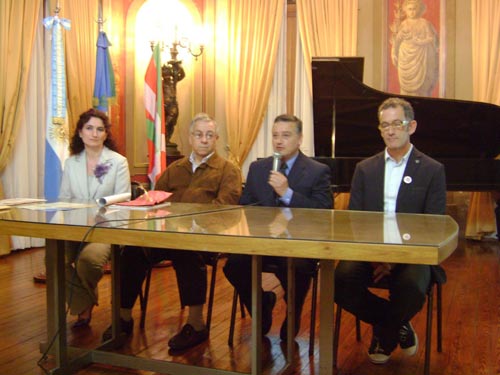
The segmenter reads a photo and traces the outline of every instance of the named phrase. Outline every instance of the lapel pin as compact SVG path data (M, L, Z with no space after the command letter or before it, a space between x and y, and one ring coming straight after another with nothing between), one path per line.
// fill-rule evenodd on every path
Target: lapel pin
M403 179L403 180L406 184L410 184L412 182L412 178L409 176L405 176Z

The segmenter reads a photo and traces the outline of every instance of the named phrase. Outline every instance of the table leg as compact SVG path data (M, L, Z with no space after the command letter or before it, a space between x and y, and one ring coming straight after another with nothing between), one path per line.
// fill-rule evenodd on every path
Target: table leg
M295 280L294 265L293 258L287 258L287 325L287 348L286 361L289 366L293 361L293 352L295 340L295 319L301 319L295 316Z
M44 352L47 350L55 356L56 367L63 367L68 363L67 350L66 314L65 301L65 267L64 263L65 253L64 241L60 241L48 239L46 241L46 290L47 312L47 344L41 344ZM52 349L46 346L53 344Z
M121 247L117 245L112 245L111 250L112 284L112 297L112 329L114 341L112 342L116 342L116 340L119 336L121 332L120 321L120 311L121 301L120 292L121 284L120 286L121 271L119 262L120 256Z
M328 375L333 374L333 353L334 303L334 260L320 260L320 321L319 344L319 375Z
M261 294L262 286L262 257L254 254L252 257L252 334L251 343L252 347L251 356L251 375L257 375L262 374L262 292Z

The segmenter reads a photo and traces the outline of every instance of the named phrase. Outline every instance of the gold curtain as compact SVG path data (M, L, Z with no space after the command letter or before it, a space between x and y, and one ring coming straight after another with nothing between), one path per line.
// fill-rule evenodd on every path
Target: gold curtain
M473 100L487 102L500 105L500 2L496 0L471 0L472 26L472 40ZM465 234L467 238L479 239L496 231L493 205L491 193L487 192L472 192L467 217Z
M309 88L312 92L311 61L312 57L352 56L356 56L357 36L358 10L358 0L297 0L297 12L300 36L304 53L304 58L308 74Z
M225 77L226 97L226 122L229 147L237 162L241 166L247 155L258 133L266 111L273 78L283 12L284 0L261 0L251 1L229 0L228 5L228 71Z
M311 65L312 57L355 56L357 44L358 0L297 0L297 12L300 36L304 53L304 59L308 76L308 84L311 96L312 98L312 84ZM341 193L335 196L335 209L347 209L349 198L349 193Z
M0 55L0 174L4 169L11 155L20 121L20 114L25 100L36 26L36 22L42 22L38 17L42 0L1 0L0 6ZM10 241L8 236L0 236L0 255L10 253ZM3 189L0 182L0 199L4 198Z
M92 107L92 102L96 63L96 46L98 30L97 17L98 19L98 0L90 1L70 1L66 0L61 2L61 16L71 20L71 30L64 31L65 39L66 67L68 95L68 118L70 133L70 137L81 113Z

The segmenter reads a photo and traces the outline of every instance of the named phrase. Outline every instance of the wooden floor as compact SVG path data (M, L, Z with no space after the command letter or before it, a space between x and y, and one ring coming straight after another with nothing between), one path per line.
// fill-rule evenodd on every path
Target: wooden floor
M478 242L466 240L461 236L459 247L444 264L449 280L443 289L443 353L437 353L434 346L431 356L431 375L491 375L500 373L500 242L491 239ZM220 264L218 271L213 322L210 340L179 356L168 352L167 341L184 324L185 314L180 308L175 276L171 268L155 268L152 279L151 298L145 331L138 330L139 309L134 310L136 325L134 336L122 351L145 357L246 372L250 370L250 318L237 319L234 349L230 349L227 344L232 289L224 277ZM33 249L18 252L0 259L0 375L36 375L45 373L37 364L41 356L37 345L45 339L45 286L33 283L33 275L43 269L44 249ZM371 335L368 325L362 325L362 342L355 342L354 321L350 314L343 314L338 373L347 375L386 374L423 374L424 352L421 348L415 357L406 358L397 350L386 365L378 366L369 363L366 354ZM89 347L99 343L101 334L110 323L110 276L106 275L99 285L100 305L94 311L91 328L69 331L69 340L74 346ZM265 346L264 363L266 374L276 374L283 364L285 348L280 344L279 331L284 314L283 292L274 278L266 274L264 285L266 289L274 289L280 297L275 308L275 320ZM298 359L294 374L310 375L318 374L317 339L314 356L308 357L308 345L310 314L309 298L304 308L301 330L297 339ZM153 374L149 372L94 365L77 373L77 375L130 374ZM424 340L425 312L420 312L412 322L422 343ZM464 207L452 207L452 211L459 224L463 224ZM50 369L50 360L41 364ZM70 324L75 317L69 317Z

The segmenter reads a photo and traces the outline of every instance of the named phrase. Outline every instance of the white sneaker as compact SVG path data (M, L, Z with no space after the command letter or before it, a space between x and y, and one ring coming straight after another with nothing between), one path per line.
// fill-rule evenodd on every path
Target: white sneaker
M415 355L418 349L418 338L410 322L407 322L401 326L398 333L399 335L399 344L402 350L406 355L411 356Z
M390 355L391 353L387 351L381 346L379 338L377 336L373 335L370 347L369 346L368 354L370 361L375 364L384 364L390 359Z

